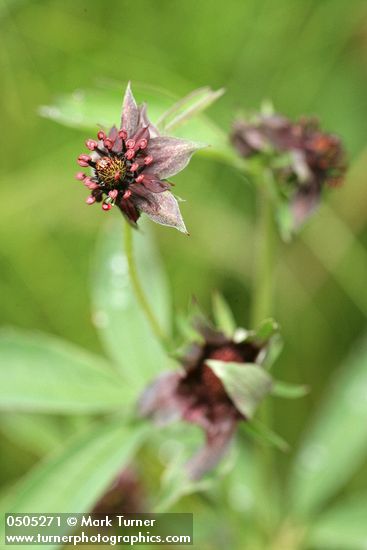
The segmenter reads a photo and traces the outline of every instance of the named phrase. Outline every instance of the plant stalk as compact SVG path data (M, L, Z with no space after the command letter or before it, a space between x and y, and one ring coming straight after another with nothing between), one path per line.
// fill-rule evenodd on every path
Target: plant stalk
M130 279L134 292L135 296L145 315L150 325L153 332L160 341L164 344L166 343L166 337L149 303L141 283L138 272L135 260L133 248L133 229L129 223L126 223L124 229L124 247L127 260Z

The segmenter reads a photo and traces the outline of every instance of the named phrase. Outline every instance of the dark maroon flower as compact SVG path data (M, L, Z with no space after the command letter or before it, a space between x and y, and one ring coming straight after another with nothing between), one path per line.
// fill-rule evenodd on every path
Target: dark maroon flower
M94 514L101 514L112 515L132 513L140 513L145 511L144 496L143 486L135 469L131 467L127 467L119 474L105 493L94 506L92 512Z
M230 337L206 325L202 325L198 328L203 341L191 345L181 360L183 370L165 373L146 389L140 400L139 409L142 416L148 416L161 425L177 420L181 420L198 425L205 431L206 445L187 464L189 476L193 479L198 479L217 464L231 443L238 421L249 419L260 401L271 390L272 380L270 376L261 365L270 340L270 336L265 339L259 339L252 333L239 329Z
M174 227L183 232L187 232L176 199L169 190L172 184L166 180L181 171L188 163L193 153L203 146L193 142L173 137L159 135L158 131L148 119L145 105L138 107L134 98L129 83L124 97L120 128L113 127L106 136L105 131L99 131L96 139L89 139L85 142L90 154L79 154L78 163L81 167L91 167L93 173L89 176L81 171L75 175L90 190L90 194L86 200L87 204L102 203L102 209L108 212L115 204L130 222L135 224L143 211L153 220L160 224Z
M325 184L331 187L341 184L346 170L346 158L344 149L340 138L335 135L323 132L317 119L304 117L294 122L280 115L259 115L252 123L241 119L235 122L231 135L231 141L241 156L247 158L259 155L265 156L268 161L268 165L273 171L280 186L281 192L291 201L294 226L298 227L311 213L319 201L322 189Z

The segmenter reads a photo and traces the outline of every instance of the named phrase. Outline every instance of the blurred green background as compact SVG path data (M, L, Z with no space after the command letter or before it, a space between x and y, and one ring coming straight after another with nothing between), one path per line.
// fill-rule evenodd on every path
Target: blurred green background
M53 1L0 0L1 47L0 51L2 144L0 177L3 191L0 206L1 324L53 333L99 353L103 352L90 318L90 267L98 231L107 217L99 208L84 207L85 191L75 182L76 158L83 148L85 133L58 125L37 115L40 104L51 104L57 95L110 82L121 85L121 96L126 81L155 85L181 97L199 86L226 87L226 93L207 113L226 132L240 109L257 109L263 99L271 99L277 110L294 118L302 114L318 114L324 128L342 135L349 154L351 166L344 188L329 193L324 204L291 245L280 245L277 272L275 316L280 323L286 346L277 366L278 378L308 384L313 388L308 398L294 402L276 402L274 426L294 446L333 375L364 333L367 308L366 198L367 142L367 3L363 0L226 0L111 0L107 2L78 0ZM158 226L154 230L168 272L176 308L186 309L193 293L208 310L212 291L218 287L232 306L240 325L248 324L254 244L253 224L255 212L254 190L241 175L225 164L197 156L186 170L174 179L177 193L187 200L181 207L191 238ZM27 469L33 458L4 436L4 449L0 476L6 484ZM357 472L352 485L367 487L367 470ZM280 468L285 468L290 456L278 456ZM117 210L106 215L119 217Z

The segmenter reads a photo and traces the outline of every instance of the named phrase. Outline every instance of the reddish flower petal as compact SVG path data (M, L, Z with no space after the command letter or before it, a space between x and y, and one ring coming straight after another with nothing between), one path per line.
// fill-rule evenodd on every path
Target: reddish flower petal
M147 108L146 104L143 104L139 109L139 126L144 126L149 128L150 137L155 137L159 136L159 133L156 127L152 124L147 115Z
M178 203L174 196L168 190L160 193L153 193L149 191L150 195L146 198L136 197L134 201L138 209L143 212L155 222L167 226L173 227L182 232L187 233L186 228L179 209Z
M152 417L155 422L160 425L164 425L181 418L184 409L183 400L177 393L177 387L182 377L181 373L176 371L162 374L144 391L139 401L138 406L139 412L143 417L148 416Z
M123 102L121 122L121 129L127 130L128 137L131 137L136 131L139 119L139 111L134 97L131 90L130 81L127 86Z
M203 475L215 467L220 461L226 452L232 441L235 430L237 425L237 421L235 417L225 417L215 424L212 425L206 432L206 442L204 447L190 459L186 466L190 478L194 480L198 480L203 477Z
M184 169L189 162L191 157L197 150L202 149L205 145L177 138L165 136L161 136L150 139L146 154L153 157L153 161L147 170L162 179L165 179L174 175Z
M292 213L293 217L294 228L296 229L300 227L312 213L318 205L320 200L320 190L315 186L304 186L299 189L296 193L292 201L291 208Z

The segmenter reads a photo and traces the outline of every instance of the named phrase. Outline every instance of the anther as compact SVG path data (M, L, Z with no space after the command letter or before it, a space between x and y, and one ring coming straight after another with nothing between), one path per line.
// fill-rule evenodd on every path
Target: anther
M113 206L109 203L104 202L102 205L102 209L105 211L109 211L112 207Z
M97 135L98 139L104 141L106 139L106 135L104 131L100 130L102 131L99 131Z
M118 195L118 190L116 189L109 191L108 196L109 194L109 196L112 200L116 200L116 199Z
M121 172L117 171L118 172L115 172L114 176L114 180L117 181L121 178Z
M130 190L126 190L123 196L123 199L127 200L131 195L132 194Z
M98 147L98 143L95 140L91 139L87 139L85 143L87 148L92 151L96 149Z
M127 138L127 134L126 130L123 129L118 132L118 135L121 139L126 140Z
M75 176L76 179L80 181L82 181L86 178L86 174L85 174L82 172L78 172Z
M96 200L95 197L91 196L90 196L86 199L86 203L89 205L93 204Z
M128 150L125 154L125 158L129 160L131 160L135 155L135 153L133 149L128 149Z
M134 148L136 144L135 140L131 139L128 139L126 142L126 147L129 149L134 149Z
M153 162L153 157L149 155L144 158L144 163L147 167L149 165Z
M139 167L139 164L135 162L131 165L130 170L131 172L135 172Z
M144 179L144 175L142 174L138 176L135 180L136 183L142 183Z
M147 146L148 145L148 141L145 139L143 139L139 142L139 146L141 150L145 149Z
M90 156L85 154L80 154L77 160L77 161L79 165L83 167L87 167L92 160Z
M110 138L106 138L104 141L104 145L108 150L112 149L114 143Z

